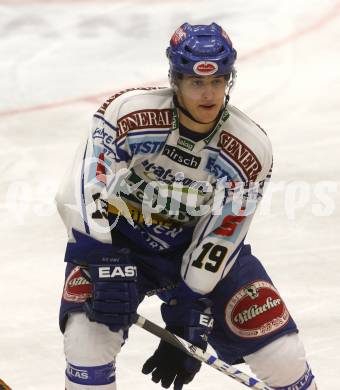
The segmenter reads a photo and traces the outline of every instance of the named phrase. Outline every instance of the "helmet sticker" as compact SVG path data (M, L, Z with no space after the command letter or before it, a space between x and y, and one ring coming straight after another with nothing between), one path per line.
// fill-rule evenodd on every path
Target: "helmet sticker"
M218 67L217 63L210 61L200 61L195 64L193 68L194 72L198 75L206 76L215 74L218 70Z
M182 26L175 31L170 41L171 45L176 46L187 36L187 34L183 28L182 29Z

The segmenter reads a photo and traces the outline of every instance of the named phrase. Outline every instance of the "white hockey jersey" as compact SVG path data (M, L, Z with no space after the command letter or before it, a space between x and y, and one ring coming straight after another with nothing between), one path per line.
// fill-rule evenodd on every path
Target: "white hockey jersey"
M234 263L247 233L256 205L262 195L264 183L270 176L272 161L271 145L265 132L244 114L231 105L226 107L214 129L203 139L195 142L187 133L181 134L177 110L173 102L173 90L169 88L141 88L120 92L106 101L94 116L91 132L85 142L79 149L72 169L68 172L57 196L58 209L68 230L69 242L75 244L75 230L100 243L110 244L113 236L118 231L145 250L158 254L184 247L181 269L182 278L189 288L200 294L209 293L228 272Z

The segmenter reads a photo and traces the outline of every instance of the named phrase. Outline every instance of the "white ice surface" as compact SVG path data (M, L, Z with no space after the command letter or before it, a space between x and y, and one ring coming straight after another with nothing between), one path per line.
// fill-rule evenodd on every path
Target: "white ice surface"
M47 1L0 0L0 242L0 377L9 382L15 390L59 390L63 388L64 361L57 317L63 280L66 233L53 204L53 196L81 137L89 128L91 116L102 100L117 90L132 86L166 84L167 66L164 51L171 33L184 21L206 23L215 20L229 32L239 53L238 80L231 102L250 115L267 130L273 143L275 160L273 180L276 192L268 193L251 228L248 240L280 290L300 328L310 362L321 390L338 390L340 335L340 189L339 174L340 152L340 2L333 0L288 0L280 2L270 0L148 1ZM139 372L143 362L153 351L159 340L135 327L118 361L119 390L161 388ZM242 386L209 367L203 367L199 375L186 389L237 390ZM141 314L161 323L157 299L149 299L141 306Z

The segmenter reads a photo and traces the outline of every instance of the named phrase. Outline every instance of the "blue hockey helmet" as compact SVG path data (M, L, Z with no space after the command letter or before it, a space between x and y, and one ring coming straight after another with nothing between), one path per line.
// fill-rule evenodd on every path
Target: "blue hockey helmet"
M174 33L170 41L170 45L167 49L166 52L170 65L170 70L169 72L171 80L175 74L186 74L203 76L214 75L227 75L234 72L234 65L237 56L237 52L233 47L230 39L222 27L215 23L208 25L191 25L188 23L184 23Z

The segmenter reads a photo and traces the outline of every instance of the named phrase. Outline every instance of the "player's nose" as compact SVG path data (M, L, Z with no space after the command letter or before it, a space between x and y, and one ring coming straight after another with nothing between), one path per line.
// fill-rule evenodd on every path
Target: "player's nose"
M214 91L211 85L207 83L208 84L204 85L202 92L202 98L206 101L213 100L214 96Z

